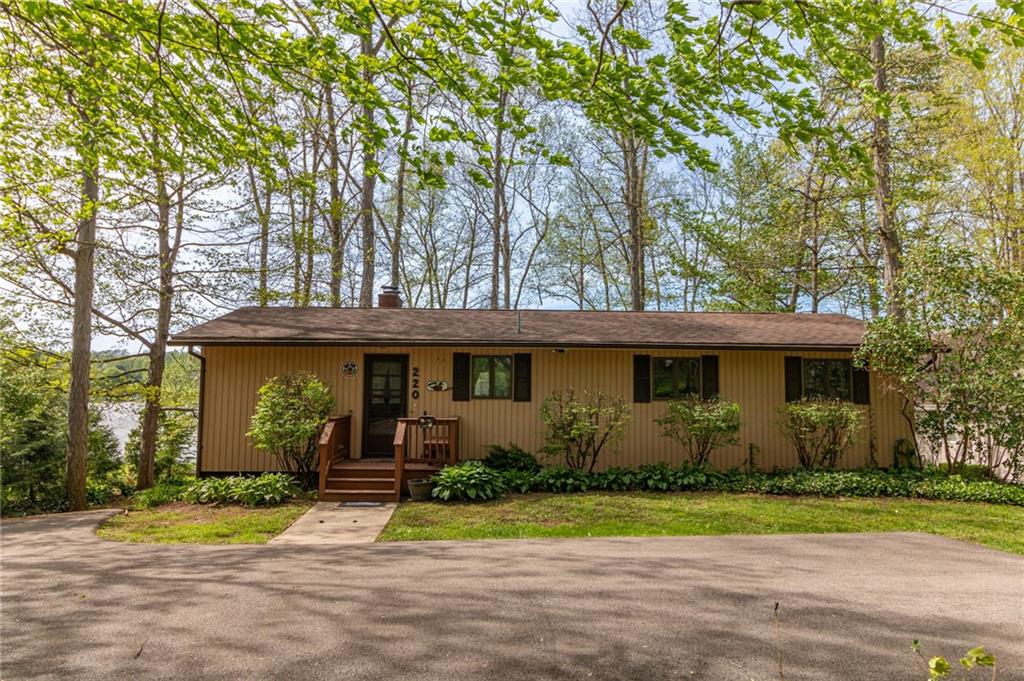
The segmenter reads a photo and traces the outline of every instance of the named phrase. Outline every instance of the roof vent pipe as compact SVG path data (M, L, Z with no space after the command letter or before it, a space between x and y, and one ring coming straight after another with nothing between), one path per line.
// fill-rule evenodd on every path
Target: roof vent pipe
M516 313L517 313L516 322L516 333L521 334L522 323L521 310L517 308Z
M394 285L383 285L378 296L378 308L402 308L402 301L400 296L398 287Z

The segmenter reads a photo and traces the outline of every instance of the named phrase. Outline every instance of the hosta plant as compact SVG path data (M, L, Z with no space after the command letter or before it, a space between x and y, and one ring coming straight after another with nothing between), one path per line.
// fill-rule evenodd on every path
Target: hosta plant
M447 466L432 477L435 486L432 492L433 497L442 501L483 501L499 498L505 490L505 480L501 473L485 466L480 461L466 461L453 466Z

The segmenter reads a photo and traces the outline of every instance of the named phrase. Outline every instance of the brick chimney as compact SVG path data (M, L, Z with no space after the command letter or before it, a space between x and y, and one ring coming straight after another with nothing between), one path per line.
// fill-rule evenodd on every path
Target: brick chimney
M384 285L378 295L378 308L402 308L402 301L399 292L398 287L393 285Z

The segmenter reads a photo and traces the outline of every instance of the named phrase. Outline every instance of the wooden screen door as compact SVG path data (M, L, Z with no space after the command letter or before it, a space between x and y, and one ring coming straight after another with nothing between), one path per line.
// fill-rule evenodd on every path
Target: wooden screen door
M397 419L407 415L407 399L408 355L366 355L365 363L363 457L390 457L394 455L393 442L397 426Z

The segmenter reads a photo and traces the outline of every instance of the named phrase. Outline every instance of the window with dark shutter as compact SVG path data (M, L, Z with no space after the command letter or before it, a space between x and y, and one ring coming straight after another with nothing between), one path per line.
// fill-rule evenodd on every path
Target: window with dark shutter
M790 402L799 401L802 396L802 362L800 357L792 356L786 356L785 361L785 398L786 402Z
M652 366L651 397L655 400L667 400L678 399L702 393L701 372L701 359L696 357L655 357L651 359Z
M511 399L513 390L513 357L509 355L474 355L471 360L471 399Z
M861 369L853 369L851 359L807 358L787 356L785 360L785 397L787 402L797 401L803 398L851 401L857 404L868 404L870 397L868 371Z
M513 374L514 380L513 401L522 402L531 402L531 385L532 379L531 375L532 355L528 353L516 353L514 356L514 363Z
M453 353L452 376L452 401L469 401L470 397L470 353Z
M633 402L638 403L645 403L651 401L651 359L650 355L633 355Z
M851 361L847 359L811 358L803 358L802 363L803 372L802 395L808 398L820 398L847 401L851 401Z
M702 399L709 400L718 396L719 392L719 357L716 355L704 355L701 359L701 378L702 384L701 389Z
M856 404L870 404L870 383L869 372L867 369L854 367L852 373L852 390L853 402Z

